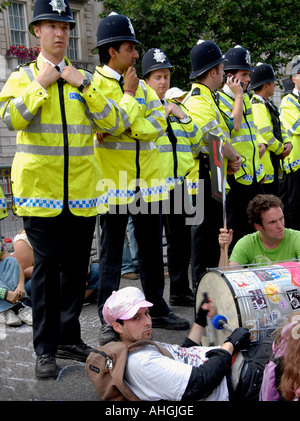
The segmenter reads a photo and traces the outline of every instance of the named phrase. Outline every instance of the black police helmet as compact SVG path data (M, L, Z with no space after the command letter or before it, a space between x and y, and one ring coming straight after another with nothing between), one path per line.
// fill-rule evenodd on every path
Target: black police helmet
M224 55L224 56L227 60L226 64L224 64L224 71L233 70L243 70L252 71L253 69L251 66L251 56L248 50L238 45L228 50Z
M197 45L193 47L190 53L190 58L193 72L190 75L190 79L193 79L210 69L225 61L225 60L220 49L216 43L212 41L200 41Z
M250 76L251 77L251 81L249 86L248 89L252 90L257 87L262 85L265 83L271 82L277 80L273 69L271 65L264 63L258 63L253 69L253 71Z
M33 26L39 22L39 21L48 20L62 22L68 22L70 25L70 29L73 29L75 27L76 23L72 17L70 8L68 0L36 0L34 5L33 14L33 18L29 25L29 30L31 34L35 36Z
M157 48L150 48L144 55L142 61L142 76L144 79L146 75L155 70L162 69L170 69L171 72L173 72L174 68L170 63L167 57L163 51L161 49Z
M95 54L99 53L99 48L97 47L107 44L123 41L127 41L131 42L135 44L141 44L135 37L134 29L131 22L129 18L123 15L120 15L113 12L108 16L100 21L97 32L97 46L91 52Z
M292 61L292 75L296 75L296 74L300 73L300 55L299 55L295 57L294 57Z

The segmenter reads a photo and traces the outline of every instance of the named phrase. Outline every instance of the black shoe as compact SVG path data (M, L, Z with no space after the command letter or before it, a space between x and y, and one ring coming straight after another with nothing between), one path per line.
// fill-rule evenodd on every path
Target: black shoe
M184 295L170 295L170 299L169 302L171 306L179 306L194 307L195 303L195 298L193 294L191 292L190 294Z
M152 319L152 328L172 329L177 330L184 330L189 329L190 325L190 323L185 319L180 318L173 313L169 311L168 315L164 316L156 317L151 317Z
M59 368L56 363L55 357L53 355L49 354L42 354L44 355L37 356L36 362L35 373L37 378L41 379L52 378L56 378L59 372Z
M86 362L87 357L90 353L91 352L95 351L95 349L86 345L82 340L79 344L75 345L59 345L57 350L56 355L57 358L66 359L70 359L75 360L81 362Z
M119 341L119 338L117 334L112 327L105 323L101 325L98 339L100 347L101 346L105 345L107 343L114 341Z

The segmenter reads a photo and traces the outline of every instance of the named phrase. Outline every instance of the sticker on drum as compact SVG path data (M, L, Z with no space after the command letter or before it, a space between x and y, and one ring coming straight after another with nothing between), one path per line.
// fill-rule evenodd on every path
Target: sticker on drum
M266 308L267 308L267 303L261 289L258 289L254 290L249 290L249 294L250 294L254 310L260 310Z
M288 270L291 275L292 279L292 283L297 286L300 287L300 262L284 262L280 264L280 265L284 267Z
M233 283L236 288L245 289L254 288L255 286L254 278L252 273L247 273L247 274L240 272L236 272L232 273L226 273L226 276L229 281Z
M255 272L259 279L263 282L277 282L283 285L290 285L292 282L292 278L290 272L286 269L277 267L277 265L273 265L275 266L271 269L261 270L256 270Z
M286 290L287 297L291 306L292 310L296 310L300 309L300 294L299 290L295 289L287 291Z
M257 320L247 320L246 322L245 320L244 327L245 327L250 330L250 339L251 341L255 341L259 340L259 324Z
M281 286L277 285L274 283L267 283L264 289L264 293L269 299L272 303L279 303L282 297L281 294L283 293L283 289Z

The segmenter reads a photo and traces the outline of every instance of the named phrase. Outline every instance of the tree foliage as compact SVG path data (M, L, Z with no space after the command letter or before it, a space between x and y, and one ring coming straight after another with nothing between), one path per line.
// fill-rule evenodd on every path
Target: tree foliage
M9 2L5 0L1 0L0 3L0 13L2 13L4 9L5 10L8 8L6 7L10 5L10 3Z
M131 19L137 38L142 44L139 49L140 57L150 48L155 47L162 48L176 69L172 77L172 86L176 85L186 89L189 88L189 74L191 73L190 50L196 44L198 39L214 40L224 53L230 48L238 44L250 50L253 65L260 61L268 62L279 75L282 70L295 54L300 54L299 28L300 16L300 9L294 0L202 0L108 0L103 2L105 10L101 17L107 16L111 11L126 15ZM140 59L138 69L140 73Z

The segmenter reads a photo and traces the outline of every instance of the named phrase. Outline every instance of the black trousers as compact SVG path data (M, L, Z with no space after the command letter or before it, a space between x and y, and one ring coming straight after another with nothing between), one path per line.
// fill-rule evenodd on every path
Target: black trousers
M247 208L250 201L258 194L263 194L264 192L263 185L256 182L256 181L249 185L245 185L238 182L234 179L234 176L228 176L228 182L231 189L227 195L226 207L227 215L227 228L233 229L233 239L228 252L230 253L237 241L245 235L254 232L254 228L248 223Z
M300 175L300 169L285 175L281 183L280 197L284 205L284 209L285 223L286 228L292 228L290 229L300 230Z
M24 228L33 248L34 258L34 267L31 282L31 294L33 317L33 345L37 355L48 354L55 355L58 344L78 344L81 338L79 318L83 303L88 266L95 224L96 217L81 217L73 215L68 209L56 217L24 217Z
M191 225L187 225L187 219L190 214L191 216L189 198L185 184L176 185L174 189L170 190L168 203L163 202L162 206L163 214L163 222L165 229L165 233L167 241L167 249L168 269L170 277L170 295L188 295L191 291L189 283L188 271L191 257Z
M145 214L141 213L131 214L134 227L134 232L138 248L138 255L141 283L146 299L155 305L149 309L152 316L161 316L166 315L170 311L163 297L164 287L165 283L164 278L164 273L162 247L162 225L161 211L153 214L149 208L149 212ZM121 273L121 269L125 232L128 220L129 210L126 205L111 208L110 212L100 216L101 230L101 249L99 267L99 281L100 285L98 303L98 311L101 322L104 323L102 312L103 305L112 292L119 289Z
M193 287L196 288L202 276L208 268L213 268L218 266L220 254L220 249L218 241L219 230L223 225L223 208L222 204L213 198L211 192L211 183L209 173L208 175L201 178L204 180L204 218L202 224L191 226L191 258L192 280Z

